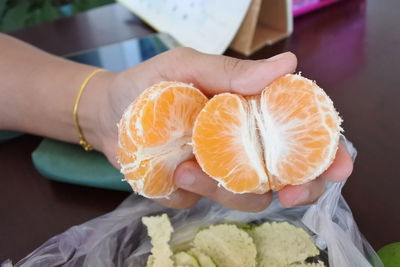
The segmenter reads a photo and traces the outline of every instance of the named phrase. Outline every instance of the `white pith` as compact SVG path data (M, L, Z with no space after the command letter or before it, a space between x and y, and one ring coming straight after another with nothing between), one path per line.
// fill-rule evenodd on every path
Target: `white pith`
M123 174L127 174L136 170L140 165L144 161L156 157L161 161L171 158L172 156L176 156L183 155L187 153L192 153L192 147L187 144L192 138L189 136L183 136L183 137L171 140L171 141L161 146L148 148L144 147L138 147L138 149L135 153L136 161L131 163L125 164L121 164L121 171Z
M248 160L249 160L250 164L256 172L260 180L259 187L267 187L268 179L263 160L262 149L258 141L257 125L254 116L252 116L252 106L244 102L242 102L240 114L242 114L241 118L242 122L239 131L240 132L239 136L238 144L241 144L243 147ZM231 174L235 171L234 167L227 176Z
M254 164L255 169L256 169L262 184L260 184L260 187L268 187L265 189L269 189L269 177L265 163L263 152L264 148L262 139L262 131L264 130L261 125L262 123L262 119L260 116L260 108L259 97L249 97L247 100L249 104L248 121L251 122L247 130L250 134L252 138L249 138L247 143L245 143L245 147L252 147L252 149L247 151L249 158L253 158L257 159L256 164Z
M122 166L121 171L123 174L127 174L131 172L136 171L142 162L148 159L154 159L150 163L150 165L145 174L140 179L134 180L126 180L131 186L135 186L138 190L136 192L141 195L148 198L166 198L176 189L172 189L164 195L156 196L149 196L144 193L144 181L143 177L145 177L154 170L152 166L160 162L169 166L173 174L174 169L182 162L192 157L193 156L192 147L186 143L192 138L190 137L183 137L185 138L176 139L164 145L159 147L149 148L139 148L136 154L136 161L132 163ZM159 153L160 150L163 153Z

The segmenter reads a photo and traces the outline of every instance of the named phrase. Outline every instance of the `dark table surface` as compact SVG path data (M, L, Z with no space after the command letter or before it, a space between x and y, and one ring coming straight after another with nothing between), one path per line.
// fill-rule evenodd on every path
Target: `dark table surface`
M344 119L345 134L355 145L359 152L354 171L344 190L344 195L351 207L360 229L375 249L392 242L400 241L400 121L400 0L375 1L347 0L296 19L293 36L256 53L251 58L264 58L283 51L292 50L298 57L299 63L298 70L316 81L332 98ZM89 188L49 181L40 175L34 168L31 161L31 153L40 142L40 137L26 135L0 145L0 212L0 262L7 258L17 261L49 238L74 225L79 224L112 210L126 197L127 193ZM56 55L65 55L103 45L150 34L151 30L121 6L111 5L82 14L18 31L11 34ZM228 55L242 57L233 52L228 51Z

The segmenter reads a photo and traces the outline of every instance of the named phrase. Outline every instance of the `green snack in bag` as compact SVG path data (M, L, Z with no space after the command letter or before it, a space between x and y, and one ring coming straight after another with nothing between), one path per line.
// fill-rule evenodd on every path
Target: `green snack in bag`
M147 227L153 248L147 262L147 267L165 266L186 267L273 267L322 267L326 265L320 261L311 263L306 261L309 258L319 255L319 251L313 242L312 238L304 229L285 222L267 222L257 226L244 224L232 223L219 224L200 229L194 236L191 243L180 247L181 250L172 255L172 250L169 244L173 230L167 215L149 217L144 217L142 220Z
M294 264L302 264L307 258L315 256L319 254L319 251L311 239L310 235L301 228L292 225L286 222L273 222L271 223L265 223L256 227L248 232L253 239L257 248L257 262L259 267L274 266L286 266ZM300 267L304 265L296 265Z
M195 257L199 263L201 267L217 267L211 258L212 257L210 257L199 250L195 248L193 248L188 251L188 253L189 253Z
M247 232L239 228L235 225L221 224L219 225L213 225L208 228L198 232L193 241L193 247L210 256L218 267L252 267L256 266L256 248L252 239Z
M176 267L201 267L195 257L194 257L188 253L184 252L180 252L178 253L173 255L172 257L174 261Z
M170 222L169 217L165 214L159 215L161 216L143 217L142 222L146 225L148 232L149 237L150 235L152 247L151 254L149 258L146 266L151 267L173 267L174 264L171 258L172 254L172 250L170 248L169 243L173 229Z

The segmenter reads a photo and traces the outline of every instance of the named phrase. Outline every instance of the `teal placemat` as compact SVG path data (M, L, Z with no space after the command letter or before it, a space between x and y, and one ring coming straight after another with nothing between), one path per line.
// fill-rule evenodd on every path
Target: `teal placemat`
M22 133L11 131L0 131L0 142L6 141L8 140L22 135Z
M109 189L125 191L132 191L128 183L121 181L123 177L121 173L110 164L104 155L95 151L85 152L80 146L49 139L44 139L32 154L32 159L35 167L42 175L50 179L63 182L88 186Z

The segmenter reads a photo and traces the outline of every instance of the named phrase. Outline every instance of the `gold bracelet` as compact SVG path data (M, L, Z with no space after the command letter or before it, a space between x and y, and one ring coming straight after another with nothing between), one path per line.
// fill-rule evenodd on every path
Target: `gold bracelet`
M80 100L82 94L84 90L89 82L97 73L107 71L103 69L96 69L96 70L90 73L86 78L81 85L74 104L72 114L75 128L77 129L79 136L79 144L83 147L85 151L91 151L93 148L87 141L84 136L81 128L79 124L78 115L77 113Z

